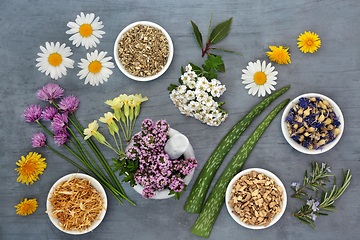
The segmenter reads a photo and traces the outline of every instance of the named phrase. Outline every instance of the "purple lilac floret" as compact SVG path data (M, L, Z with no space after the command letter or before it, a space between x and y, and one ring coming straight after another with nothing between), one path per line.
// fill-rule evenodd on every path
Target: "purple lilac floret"
M42 113L42 118L45 120L53 120L54 117L58 112L57 108L56 108L52 106L48 107L46 107L46 108Z
M77 109L78 109L79 100L76 96L72 95L69 95L69 96L62 98L59 104L58 105L59 109L63 111L64 113L73 112Z
M32 147L42 147L46 145L46 139L47 139L45 135L41 132L37 133L35 133L31 139L32 145Z
M49 101L51 104L53 101L53 99L57 99L62 97L63 95L64 89L63 89L56 84L50 83L46 84L48 85L43 86L43 88L37 91L36 95L40 100Z
M24 114L21 116L25 118L27 122L32 122L39 121L41 117L42 111L42 110L41 106L37 105L31 105L24 110Z
M57 113L54 117L52 123L51 121L51 126L53 130L55 133L60 132L67 129L68 124L68 119L66 115L64 114Z
M54 142L60 146L67 142L68 140L69 135L67 131L66 130L62 130L58 132L57 131L55 135L54 136Z
M155 123L150 119L145 119L142 123L141 132L134 135L132 139L134 144L126 150L126 158L134 161L138 161L139 167L134 175L134 181L144 187L142 194L143 198L150 198L156 195L156 191L167 189L177 192L181 192L185 188L184 178L191 173L193 169L197 166L196 160L192 158L185 159L170 159L168 154L164 150L165 145L168 138L167 133L170 128L165 120L160 120Z

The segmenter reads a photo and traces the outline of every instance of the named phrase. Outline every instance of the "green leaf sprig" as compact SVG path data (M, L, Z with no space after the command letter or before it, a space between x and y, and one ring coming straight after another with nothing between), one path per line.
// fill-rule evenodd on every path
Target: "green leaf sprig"
M342 183L340 187L336 187L336 179L334 175L328 173L331 172L328 164L322 163L321 169L317 163L311 164L312 171L309 177L305 170L303 185L299 183L295 182L291 184L291 188L296 192L290 196L301 199L304 203L298 211L297 207L292 215L298 219L298 220L307 225L311 228L315 230L315 221L317 217L324 216L336 211L334 204L335 200L339 198L344 192L349 185L352 177L350 174L350 169L345 172L347 173L342 172ZM324 187L326 182L330 182L328 179L329 176L334 176L334 184L333 188L329 191ZM307 189L312 191L316 190L315 198L314 198L303 191ZM317 196L319 188L323 188L321 199L317 201ZM309 198L306 201L301 197L306 196Z
M190 20L196 40L198 44L202 50L202 56L203 58L205 54L210 55L212 55L217 56L213 54L208 52L210 50L218 50L237 54L243 56L243 55L236 52L220 48L211 48L210 45L218 42L224 38L228 33L230 29L232 21L232 17L226 21L221 23L214 28L210 35L211 26L213 15L212 13L211 16L206 42L204 47L202 35L197 25L191 20ZM221 67L220 65L219 71L225 72L225 67L223 63Z

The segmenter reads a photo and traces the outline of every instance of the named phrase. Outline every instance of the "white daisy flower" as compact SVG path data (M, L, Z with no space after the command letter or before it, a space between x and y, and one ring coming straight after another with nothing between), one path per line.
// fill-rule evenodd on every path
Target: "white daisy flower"
M42 53L38 53L39 58L36 59L37 62L36 67L39 67L38 71L45 72L45 75L50 75L51 78L56 80L67 74L67 68L73 68L74 60L67 58L73 54L71 51L70 47L66 47L66 45L64 42L61 46L59 42L53 43L46 42L45 44L46 48L42 46L40 46Z
M95 20L95 13L86 14L86 16L82 11L79 16L78 14L74 22L68 22L67 26L71 29L65 32L68 34L74 34L68 39L73 42L71 43L77 47L81 44L83 46L87 49L97 46L100 42L98 38L102 38L102 35L106 33L101 30L104 27L101 20L100 22L98 16Z
M242 83L247 84L244 89L249 89L248 93L254 95L258 92L258 97L262 96L263 97L265 96L266 92L270 95L271 91L276 89L272 86L277 84L275 80L277 79L276 75L279 73L276 71L272 71L276 68L271 66L270 62L267 66L264 60L261 65L260 59L255 62L249 62L248 66L241 71L245 74L242 74L241 79L243 79Z
M95 50L95 51L91 53L87 53L87 59L81 59L81 64L79 61L78 66L83 69L76 76L80 76L80 80L86 77L84 84L90 83L90 85L94 86L98 86L100 82L102 85L105 80L106 83L109 77L113 72L108 68L114 68L114 63L109 61L113 58L111 57L105 57L107 53L102 51L99 54L97 50Z

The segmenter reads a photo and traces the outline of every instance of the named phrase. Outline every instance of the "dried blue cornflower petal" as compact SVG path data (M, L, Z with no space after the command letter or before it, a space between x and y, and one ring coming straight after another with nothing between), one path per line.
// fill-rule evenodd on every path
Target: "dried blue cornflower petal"
M305 109L306 108L307 108L309 104L309 100L306 98L300 98L299 101L300 101L299 106Z
M319 97L311 97L309 98L303 97L299 99L299 103L293 106L290 110L288 115L285 120L289 124L287 124L290 136L292 139L304 147L310 149L322 149L323 146L333 141L340 132L339 125L341 124L338 119L331 106L327 101L323 100Z

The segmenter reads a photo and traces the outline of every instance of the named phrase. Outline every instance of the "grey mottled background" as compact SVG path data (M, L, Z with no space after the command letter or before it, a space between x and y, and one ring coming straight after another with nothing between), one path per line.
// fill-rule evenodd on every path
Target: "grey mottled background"
M0 114L1 123L0 134L0 239L73 239L74 237L63 233L53 226L45 212L46 196L53 183L62 176L77 171L75 167L46 149L37 149L46 159L48 165L40 180L29 186L16 182L17 175L15 162L32 150L30 140L33 133L40 131L39 126L25 122L21 116L25 108L32 104L47 105L36 98L35 91L50 82L58 84L66 90L65 95L74 94L80 98L80 109L75 113L83 125L99 118L108 108L103 102L122 93L131 94L140 93L150 99L142 105L142 111L134 132L139 130L141 119L166 119L172 127L187 135L194 148L199 165L195 173L196 177L212 152L231 127L261 100L248 94L240 80L241 71L249 61L268 60L265 53L270 45L290 46L292 65L275 65L278 72L277 90L291 83L291 89L280 98L293 98L303 93L318 92L330 97L340 106L345 117L345 131L341 140L332 150L320 155L304 155L291 148L282 136L280 129L280 115L276 117L259 141L243 168L262 167L276 174L287 187L287 193L291 194L290 183L302 179L304 169L309 169L311 162L328 162L335 175L340 179L342 169L351 169L353 179L349 188L335 204L339 212L317 219L315 232L290 215L302 202L289 198L287 209L281 220L273 226L265 230L257 231L245 229L232 220L223 206L209 239L358 239L360 219L359 196L359 153L360 115L359 111L360 89L359 77L360 51L360 2L356 0L326 0L269 1L265 0L183 1L128 0L120 1L110 0L92 1L0 0L0 7L0 74L1 85ZM116 67L108 82L98 87L83 84L76 75L79 70L76 63L93 49L77 48L71 44L65 31L67 22L73 21L80 12L88 13L93 12L103 21L105 34L96 48L112 55L114 42L119 32L130 23L141 20L153 21L166 29L171 36L175 47L174 59L168 71L159 79L149 82L136 82L127 78ZM171 102L166 89L169 84L176 83L180 73L180 68L190 61L200 65L203 61L200 50L193 36L190 19L196 23L205 37L212 11L214 26L232 17L233 21L229 35L215 46L243 53L244 57L221 52L227 72L219 74L219 79L228 89L220 100L226 102L224 108L231 116L219 127L209 127L192 118L181 115ZM183 207L193 183L194 178L180 200L145 200L126 184L122 184L130 199L137 203L136 208L125 202L122 206L108 193L109 205L104 221L94 232L75 238L82 239L203 239L189 232L198 215L183 212ZM39 72L35 66L37 54L46 41L65 43L71 47L76 64L74 69L68 69L68 75L56 81ZM320 35L322 47L314 54L303 54L297 48L297 36L305 31L313 31ZM216 175L215 180L242 144L266 115L282 99L278 99L255 120L232 149ZM38 198L39 207L35 213L25 217L16 215L14 206L20 201L20 197ZM109 160L115 155L105 147L99 147Z

